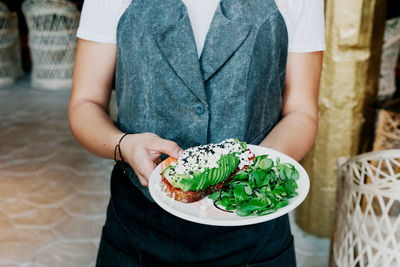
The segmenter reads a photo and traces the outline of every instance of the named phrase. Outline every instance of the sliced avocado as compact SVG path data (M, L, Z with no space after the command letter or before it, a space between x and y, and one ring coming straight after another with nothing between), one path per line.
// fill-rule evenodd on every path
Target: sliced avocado
M183 176L179 183L179 186L176 186L181 189L185 192L189 191L190 189L191 191L191 187L193 183L193 179L188 176L184 177Z
M173 180L175 180L175 171L173 167L171 166L170 166L165 169L164 170L162 174L168 181L170 183L173 185Z
M206 168L202 174L198 171L194 173L192 178L188 175L177 175L174 167L170 166L163 171L163 176L170 182L173 187L179 188L186 192L190 190L193 191L202 190L210 186L215 185L227 179L236 169L240 160L233 154L229 154L227 155L223 155L218 162L218 168L214 168L212 169ZM246 143L239 142L245 150L246 148Z

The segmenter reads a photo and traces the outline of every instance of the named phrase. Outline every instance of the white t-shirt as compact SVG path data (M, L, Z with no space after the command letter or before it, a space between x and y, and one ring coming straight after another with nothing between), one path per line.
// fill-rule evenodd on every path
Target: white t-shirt
M278 7L285 21L287 27L289 39L289 52L309 52L325 50L324 27L324 0L275 0ZM116 43L116 34L118 22L121 16L129 5L132 0L85 0L84 3L80 23L77 34L78 38L105 43ZM211 21L220 0L182 0L187 8L197 46L198 54L200 56Z

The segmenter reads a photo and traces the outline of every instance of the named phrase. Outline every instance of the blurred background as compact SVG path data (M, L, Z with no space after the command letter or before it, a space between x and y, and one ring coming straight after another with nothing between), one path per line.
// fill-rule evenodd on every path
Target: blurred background
M290 217L295 238L298 266L379 266L400 267L400 60L400 0L325 0L325 8L327 49L324 54L324 62L319 100L320 120L319 133L314 147L301 163L308 171L311 181L310 193L306 200ZM0 266L94 266L99 239L109 197L109 177L114 162L91 155L78 145L69 132L67 112L76 44L76 34L83 0L0 0ZM114 97L109 107L113 119L117 113Z

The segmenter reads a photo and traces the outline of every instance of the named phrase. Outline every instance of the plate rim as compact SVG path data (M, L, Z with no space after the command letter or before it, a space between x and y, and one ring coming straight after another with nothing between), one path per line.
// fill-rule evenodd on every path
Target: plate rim
M297 208L305 199L309 193L310 183L309 175L301 164L289 156L273 149L260 146L248 144L247 147L251 150L255 148L255 150L263 150L270 156L271 152L276 155L272 158L286 158L283 161L294 165L299 171L300 177L304 183L304 194L295 196L293 201L286 206L279 209L275 212L267 215L259 216L255 215L251 216L242 217L235 215L241 219L233 220L220 220L198 217L186 213L176 209L165 203L161 199L158 194L165 192L156 189L157 183L157 179L161 181L161 163L154 169L149 179L149 190L154 202L167 212L182 219L201 224L216 226L242 226L255 224L272 220L284 215ZM255 153L259 155L265 155L259 153ZM189 205L192 203L188 203L184 205ZM203 199L198 201L205 201ZM171 197L171 201L174 201Z

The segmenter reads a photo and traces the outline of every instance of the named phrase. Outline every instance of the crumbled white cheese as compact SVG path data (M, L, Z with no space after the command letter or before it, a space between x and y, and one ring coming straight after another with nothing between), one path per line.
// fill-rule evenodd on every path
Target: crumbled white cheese
M246 166L247 166L251 165L252 161L251 158L253 158L254 154L251 152L247 150L246 151L239 155L238 154L239 162L238 168L241 169L242 169Z
M249 160L252 156L252 153L244 150L240 143L237 142L233 139L228 139L218 144L212 144L195 147L185 150L181 157L180 157L176 163L170 164L175 167L175 171L178 175L189 174L193 177L192 173L196 171L204 172L206 168L212 169L214 168L218 168L218 161L220 160L221 156L233 153L240 159L239 167L242 168L245 166L250 165Z

